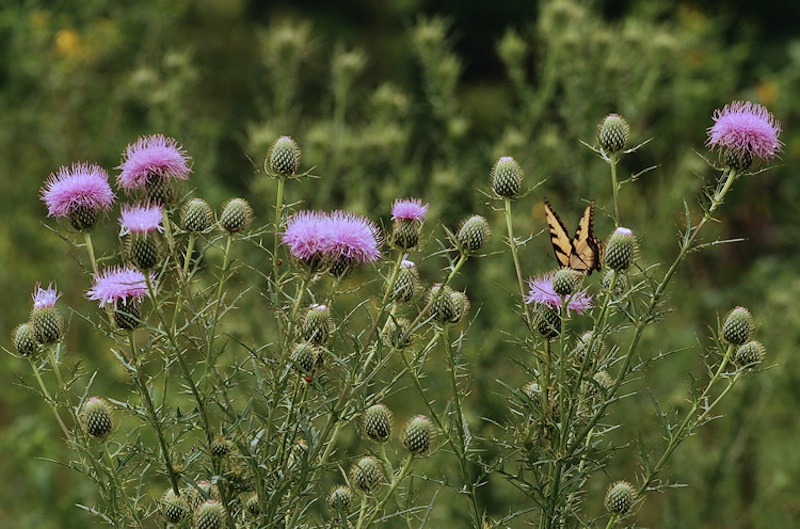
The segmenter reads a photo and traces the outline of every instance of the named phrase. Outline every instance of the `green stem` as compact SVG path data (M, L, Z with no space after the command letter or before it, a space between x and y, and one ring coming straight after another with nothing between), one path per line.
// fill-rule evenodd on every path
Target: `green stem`
M196 237L195 232L190 232L189 239L185 253L184 259L183 272L183 277L188 279L189 273L189 268L191 261L195 243Z
M42 392L66 439L70 439L70 433L66 426L57 409L56 404L45 384L38 366L32 357L29 357L29 361L40 389Z
M507 196L504 200L504 215L506 222L508 237L508 243L511 251L516 273L520 295L521 304L525 311L526 321L529 327L532 325L532 318L529 305L525 302L526 295L523 276L520 262L518 252L517 242L514 236L512 220L511 201Z
M391 498L398 487L409 471L411 467L414 458L414 454L409 454L406 458L404 463L397 475L393 476L388 490L374 508L369 516L365 519L360 515L356 529L368 528L371 525L375 518L382 510Z
M103 456L108 467L113 487L114 487L112 500L116 508L117 495L121 495L127 507L135 521L137 527L142 527L142 521L140 517L139 512L129 496L125 491L117 470L117 466L113 460L110 453L110 449L107 441L104 441L102 450Z
M614 217L615 227L620 227L619 198L619 188L617 172L618 157L618 153L615 152L610 154L609 158L608 158L611 171L614 208Z
M92 267L93 275L97 277L98 271L97 262L96 260L91 234L89 231L83 231L84 239L87 251Z
M273 272L273 278L275 286L275 291L278 292L280 278L278 262L278 245L280 229L282 224L283 212L284 205L283 204L285 181L283 177L278 177L278 187L276 196L275 213L274 234L272 260Z

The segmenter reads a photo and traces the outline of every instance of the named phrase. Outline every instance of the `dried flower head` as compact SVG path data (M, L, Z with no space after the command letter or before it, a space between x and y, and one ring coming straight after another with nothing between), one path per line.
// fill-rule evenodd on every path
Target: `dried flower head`
M118 185L127 191L144 189L155 175L164 180L187 180L191 171L189 164L190 158L184 149L173 139L160 134L141 137L133 144L127 146L122 162L118 168L121 172L117 179Z
M546 305L556 310L560 310L562 305L562 297L557 294L553 286L554 273L549 273L542 277L529 279L529 292L526 298L527 303L534 303ZM591 307L591 296L584 291L577 291L566 297L567 305L567 310L573 310L580 314Z
M714 112L713 116L714 124L708 130L708 138L706 143L709 148L718 148L727 164L739 169L747 169L755 158L768 161L776 157L781 150L782 144L778 138L781 131L781 125L764 106L751 102L735 101Z
M69 219L73 227L78 230L85 230L90 229L96 225L98 220L98 213L102 210L109 210L114 201L115 196L108 182L108 173L98 165L85 163L74 163L69 168L61 167L57 173L51 174L40 192L41 198L48 208L48 217L65 217Z

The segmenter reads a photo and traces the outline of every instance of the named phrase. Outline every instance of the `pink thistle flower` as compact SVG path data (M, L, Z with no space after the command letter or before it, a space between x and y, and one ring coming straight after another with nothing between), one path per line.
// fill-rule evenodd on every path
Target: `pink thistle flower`
M714 125L708 129L707 147L713 148L718 147L726 150L730 150L749 159L756 157L766 161L774 159L781 150L782 143L778 139L781 129L780 124L764 106L750 102L734 101L713 114Z
M525 299L526 303L535 303L547 305L552 308L560 310L562 306L562 298L555 291L552 282L554 275L553 273L549 273L542 277L534 278L529 279L529 292ZM591 308L591 296L583 291L579 291L570 295L566 298L568 310L573 310L579 314Z
M423 219L429 207L428 204L423 205L421 199L409 198L403 199L396 199L392 207L392 220L412 220L421 222Z
M292 256L300 260L309 261L321 258L327 247L330 238L328 216L323 212L306 210L295 213L288 219L286 229L282 237L282 242L287 245Z
M335 211L329 217L327 224L330 237L326 242L325 253L335 260L345 259L350 264L371 262L377 260L381 254L379 249L381 242L377 226L366 218L345 211Z
M57 173L52 173L40 192L41 198L48 208L48 217L68 217L78 209L83 208L97 211L110 209L115 196L108 182L108 175L106 171L96 164L80 163L74 163L69 168L62 166Z
M139 137L135 144L128 145L122 163L117 168L122 171L117 178L118 185L127 191L138 189L144 189L151 175L157 175L167 180L172 179L187 180L191 171L189 164L191 159L183 148L173 138L169 138L161 134Z
M127 303L133 300L139 300L149 295L145 275L141 272L131 268L123 268L118 266L105 269L94 277L93 286L86 294L87 299L99 302L101 308L111 303L115 308L119 302ZM151 280L155 280L155 275L151 273Z
M163 232L163 227L161 224L163 217L162 209L160 205L136 204L138 205L123 205L121 208L119 222L121 226L120 236L124 236L128 234L149 234L155 231Z
M35 286L35 291L32 296L34 301L33 308L34 310L38 309L51 308L55 307L57 300L61 297L61 293L59 293L53 283L49 284L47 289L42 288L38 282Z

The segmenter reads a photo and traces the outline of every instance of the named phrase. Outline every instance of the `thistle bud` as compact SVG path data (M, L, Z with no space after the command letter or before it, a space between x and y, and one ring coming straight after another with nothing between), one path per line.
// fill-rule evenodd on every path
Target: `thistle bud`
M468 298L464 292L458 291L452 291L450 294L451 302L453 309L453 314L450 320L450 323L458 323L468 314L470 307L470 303Z
M99 213L98 209L89 205L77 204L72 208L68 214L68 218L72 227L78 231L87 231L93 229L99 223Z
M635 491L632 485L625 481L617 481L609 486L606 494L605 503L606 508L611 514L618 515L624 515L628 513L633 505Z
M605 259L606 265L613 270L620 271L625 271L630 267L636 257L637 249L636 239L631 230L623 227L618 227L609 238L606 244Z
M307 341L320 345L325 345L329 340L334 330L333 322L330 309L327 305L321 304L312 304L309 308L304 316L300 331L303 339Z
M196 482L194 486L188 485L186 496L188 498L188 502L192 511L197 511L201 505L210 500L219 501L220 496L219 491L217 486L206 480L201 480Z
M590 384L589 388L589 392L591 396L605 395L608 389L612 387L614 383L614 379L606 370L600 370L593 375L593 383Z
M56 303L61 294L57 292L57 290L52 284L46 289L40 287L37 283L35 292L33 296L34 302L32 311L30 317L30 322L36 342L46 345L60 341L64 335L64 320L56 308Z
M480 250L486 243L490 235L490 230L489 225L486 219L479 215L473 215L463 222L456 235L456 240L461 251L466 254L472 254Z
M319 362L319 351L317 347L313 342L305 341L297 344L292 351L291 356L292 365L297 371L303 375L312 375L316 368Z
M160 507L163 517L169 522L173 524L177 524L183 520L188 515L190 511L188 502L182 497L176 494L172 488L170 488L165 491L160 500Z
M545 304L538 304L535 311L534 316L535 327L539 334L546 338L551 339L559 336L561 329L561 317L558 310Z
M392 317L387 322L381 332L381 336L383 341L398 349L401 349L409 345L412 340L412 336L409 332L411 321L406 318L396 318Z
M223 529L225 522L225 511L221 503L215 500L207 500L198 507L194 514L194 527L197 529Z
M209 444L209 450L213 457L221 458L229 454L232 450L233 444L230 440L226 439L222 436L218 436Z
M600 145L605 152L610 153L618 152L622 150L626 147L630 137L630 127L624 118L616 114L612 113L605 117L598 127L597 137Z
M282 136L275 141L269 151L265 163L265 167L267 174L274 176L285 177L295 176L298 172L301 158L301 151L298 145L294 139L288 136Z
M734 361L738 366L746 368L753 368L762 362L765 354L765 348L761 342L755 340L751 340L740 346L736 352L734 357Z
M127 238L125 246L125 254L132 265L141 271L147 271L159 265L162 252L160 240L156 234L153 233L149 234L133 234Z
M754 325L752 317L748 309L740 306L731 310L725 318L722 327L722 337L726 342L737 345L745 344L750 338L753 332Z
M352 492L350 488L343 485L333 487L328 496L328 504L332 510L336 511L347 512L352 502Z
M614 294L620 295L624 294L628 289L628 281L626 276L618 273L614 287ZM608 290L611 285L611 280L614 274L614 270L610 270L605 273L601 282L601 285L604 290Z
M254 516L258 515L260 511L259 501L257 493L253 493L245 500L245 508L247 512Z
M220 216L219 225L226 231L231 234L240 232L246 229L253 221L253 210L247 201L242 198L234 198L227 201L223 206Z
M12 332L12 341L17 352L21 355L28 356L36 352L38 345L32 326L28 323L22 323L24 324L17 325Z
M122 330L134 330L142 324L141 317L140 302L134 298L124 298L119 300L113 310L112 316L115 324Z
M492 189L499 197L514 197L520 192L522 182L524 175L522 168L514 158L506 156L499 159L494 165L490 174L490 180Z
M577 338L573 351L572 357L575 364L581 366L586 360L587 353L589 356L590 365L594 363L597 359L605 354L605 343L600 339L594 337L593 331L586 331Z
M402 303L409 302L420 289L420 283L419 274L415 265L412 261L403 260L396 280L394 284L391 296L391 300L395 302Z
M93 397L87 400L83 405L79 416L81 423L85 431L89 436L100 438L104 437L111 432L113 425L113 420L110 406L104 399Z
M415 455L425 454L430 450L433 436L433 424L429 418L421 415L418 415L410 420L404 430L402 440L404 447L411 453Z
M751 167L754 159L753 154L750 150L744 149L728 148L721 151L721 158L724 166L740 171L745 171Z
M552 282L554 292L560 296L566 297L574 293L579 285L580 278L576 272L570 269L566 268L558 270L554 275Z
M375 457L369 456L365 456L358 460L353 466L351 470L351 478L354 484L366 494L370 494L374 492L383 479L383 470L381 464Z
M214 216L212 208L205 200L198 198L194 198L186 203L183 208L181 214L181 221L183 229L191 233L198 233L203 232L210 228L214 221Z
M429 291L428 298L431 302L430 308L430 312L434 320L440 323L447 323L451 322L455 315L457 310L454 305L454 301L451 295L453 291L449 286L442 287L442 284L434 284Z
M159 174L151 172L148 176L145 185L145 197L147 201L154 204L169 205L174 202L176 193L170 179Z
M382 404L375 404L366 409L363 415L363 431L365 436L372 440L379 442L386 442L389 438L391 434L392 424L392 414L388 407Z

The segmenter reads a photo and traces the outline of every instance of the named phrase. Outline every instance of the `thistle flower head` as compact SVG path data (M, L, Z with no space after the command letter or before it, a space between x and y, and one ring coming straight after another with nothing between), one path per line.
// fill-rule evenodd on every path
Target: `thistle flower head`
M30 317L30 323L32 327L34 337L38 343L47 344L53 343L62 339L64 335L64 320L55 307L57 301L60 295L51 282L47 289L43 289L39 284L36 285L33 297L34 302Z
M286 229L282 237L283 244L287 245L292 256L299 260L309 262L316 259L321 259L327 248L329 237L329 226L327 220L327 216L324 212L307 210L294 213L287 221Z
M483 217L479 215L473 215L463 221L456 235L456 240L462 252L466 254L472 254L480 250L485 245L489 238L491 231L487 220Z
M638 252L638 247L636 238L630 229L623 227L617 227L608 239L604 258L606 266L613 270L622 271L626 270L633 264Z
M48 210L48 217L68 217L75 229L81 230L93 228L97 221L97 213L101 210L109 210L114 200L115 196L108 182L108 173L98 165L85 163L75 163L68 168L62 166L57 173L52 173L39 193Z
M432 442L434 435L434 429L433 424L429 418L422 415L418 415L409 421L404 430L402 440L404 447L412 454L417 455L421 455L430 451Z
M560 310L562 303L562 297L557 294L554 288L553 283L554 273L549 273L544 276L536 278L529 279L529 292L525 302L546 305L556 310ZM577 291L566 297L567 305L567 310L573 310L580 314L591 307L591 296L587 293L583 291Z
M708 136L706 144L709 148L719 148L725 160L739 163L737 169L747 169L755 157L767 161L776 157L781 150L783 144L778 138L781 131L781 125L765 107L757 103L738 101L734 101L720 110L716 110L713 115L714 124L708 129Z
M222 228L229 233L237 233L242 231L252 223L254 214L252 208L246 200L242 198L234 198L227 201L223 206L220 215L219 223Z
M328 495L328 504L333 510L338 511L340 510L346 513L352 502L352 492L350 488L344 485L340 485L333 488Z
M187 180L191 171L190 164L190 158L184 149L173 139L160 134L141 137L134 143L127 146L122 163L117 168L122 171L117 178L118 185L127 191L136 190L143 190L153 175L165 180Z
M386 442L391 435L393 418L391 410L383 404L378 403L371 406L365 410L362 420L362 427L364 435L373 441L382 442Z
M326 251L332 258L343 258L352 263L365 263L377 260L381 256L379 248L381 243L378 229L370 220L352 213L341 211L335 211L328 218L328 233L330 238L326 242Z
M119 222L121 226L120 237L130 234L136 234L145 235L156 231L161 232L163 231L162 221L163 217L161 205L156 204L137 204L133 205L123 205L121 208Z
M33 308L34 310L38 309L51 308L55 307L57 300L61 297L62 293L59 293L53 283L49 284L47 289L42 288L40 284L36 283L35 290L32 295L33 301Z
M428 203L423 205L421 199L412 198L396 199L392 207L392 220L396 220L415 221L422 222L429 207Z
M351 478L353 483L366 494L371 494L383 480L383 469L381 464L375 457L369 456L365 456L358 460L351 469Z
M101 307L111 304L116 307L119 302L127 302L133 300L138 300L149 295L146 280L143 273L132 268L112 267L104 270L95 276L93 282L93 287L87 291L86 296L89 300L98 301ZM153 273L151 279L156 279Z

